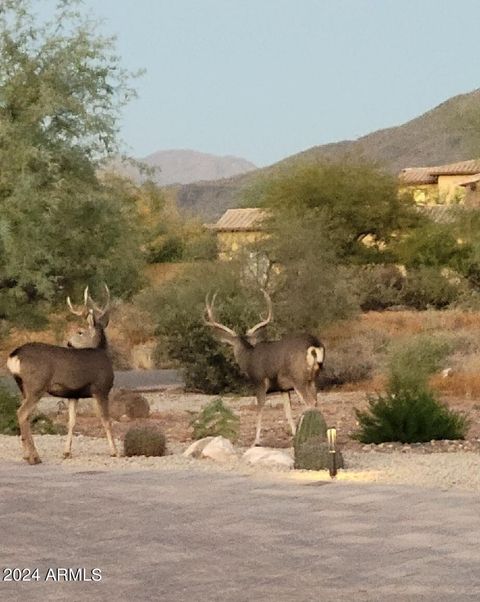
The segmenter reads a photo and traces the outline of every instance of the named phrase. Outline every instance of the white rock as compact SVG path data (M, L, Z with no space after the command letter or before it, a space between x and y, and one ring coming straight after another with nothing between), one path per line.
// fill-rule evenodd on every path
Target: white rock
M245 452L241 458L248 463L254 465L259 465L269 467L282 467L292 469L294 464L294 460L291 453L286 451L272 448L258 447L252 447Z
M198 440L193 443L183 452L183 456L188 457L192 457L197 458L201 457L202 453L204 449L215 437L210 436Z
M231 442L227 439L221 436L217 436L212 439L203 449L201 453L201 457L208 458L221 462L230 460L237 455Z

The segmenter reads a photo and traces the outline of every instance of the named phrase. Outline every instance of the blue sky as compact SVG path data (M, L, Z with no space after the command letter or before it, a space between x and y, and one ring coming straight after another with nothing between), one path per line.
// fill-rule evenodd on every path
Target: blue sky
M121 133L133 155L142 157L156 150L176 148L188 148L221 155L230 154L245 157L261 167L312 146L360 136L377 129L400 124L418 115L454 95L480 87L480 1L469 0L85 0L85 6L89 13L105 19L101 31L118 35L118 49L125 66L131 69L146 68L146 73L137 83L139 98L125 110Z

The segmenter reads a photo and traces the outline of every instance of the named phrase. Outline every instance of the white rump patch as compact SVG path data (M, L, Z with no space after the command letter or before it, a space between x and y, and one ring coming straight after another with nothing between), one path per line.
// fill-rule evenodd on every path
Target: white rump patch
M316 347L312 346L307 349L307 364L311 367L315 366L315 364L322 364L324 360L324 351L323 347Z
M20 359L16 356L9 356L6 364L9 371L14 375L19 375L20 373Z

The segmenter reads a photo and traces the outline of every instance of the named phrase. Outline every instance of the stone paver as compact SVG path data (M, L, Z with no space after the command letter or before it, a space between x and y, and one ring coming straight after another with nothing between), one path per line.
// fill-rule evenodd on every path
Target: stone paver
M68 471L57 466L32 466L11 462L0 464L0 567L39 568L39 581L24 583L0 583L0 600L149 601L177 602L248 601L416 601L480 600L480 495L471 493L335 482L321 485L262 481L246 476L189 471L125 472ZM45 581L48 569L85 568L87 578L94 567L101 570L102 581Z

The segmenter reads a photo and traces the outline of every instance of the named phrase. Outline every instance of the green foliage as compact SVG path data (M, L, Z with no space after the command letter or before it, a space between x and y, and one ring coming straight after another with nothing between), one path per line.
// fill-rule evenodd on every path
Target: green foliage
M236 440L238 436L239 426L239 417L229 408L225 406L221 398L218 398L208 403L192 421L193 431L193 438L197 440L210 436L222 436L232 441Z
M20 431L19 430L17 416L17 410L20 404L19 396L4 385L0 385L0 434L9 435L19 435Z
M152 427L132 427L126 432L124 440L124 450L125 456L161 456L165 455L166 449L166 440L165 436L158 428Z
M367 163L344 160L338 163L296 164L265 182L260 197L261 204L272 209L274 216L300 216L307 227L310 219L322 215L329 228L323 232L330 245L334 244L342 259L372 263L374 256L381 257L383 244L389 241L393 233L402 228L415 223L420 218L413 210L413 200L399 197L396 178ZM361 243L368 237L370 242L368 246Z
M441 272L436 267L422 267L409 270L404 287L403 294L403 300L404 304L418 310L423 310L431 308L438 309L443 309L456 302L460 299L465 290L464 284L460 278L456 277L449 278Z
M293 442L295 448L313 437L317 437L324 441L326 440L326 436L327 426L324 418L320 411L315 409L310 409L303 413L300 419Z
M463 439L470 423L465 416L451 410L439 401L428 386L428 377L442 367L442 362L452 349L451 341L442 337L431 337L421 335L409 341L401 341L391 355L389 361L389 380L386 394L368 397L368 409L364 411L354 409L360 426L353 437L364 443L379 443L389 441L398 441L403 443L424 442L434 439Z
M43 435L64 435L68 432L64 425L54 423L50 417L42 413L37 413L39 414L34 415L31 422L32 432L36 434Z
M446 358L453 348L453 343L448 337L440 336L431 336L423 334L405 340L401 340L391 349L387 367L388 371L388 389L395 393L404 390L413 392L427 388L428 377L441 369Z
M453 411L437 400L432 392L425 390L412 391L407 389L400 389L395 392L389 391L385 394L369 398L367 411L354 410L361 428L352 437L364 443L377 443L392 441L398 441L402 443L427 442L431 440L448 439L464 439L470 422L465 416Z
M372 266L362 266L359 270L357 276L361 308L364 311L379 311L394 306L404 304L404 296L405 278L398 267L394 265L374 265Z
M250 326L258 322L260 313L265 310L263 297L258 290L258 286L245 279L242 263L233 262L199 263L184 270L178 278L165 284L160 288L147 290L137 297L136 303L151 315L156 324L156 333L159 337L159 344L166 347L169 357L179 362L183 370L187 388L217 395L225 391L240 392L244 390L245 380L237 366L230 348L216 340L210 328L204 324L205 298L208 292L220 291L216 302L216 316L219 321L239 332L243 332Z
M270 270L267 274L275 291L275 321L283 331L316 331L334 321L351 317L359 309L357 296L355 292L355 278L353 272L341 262L339 246L330 240L330 225L324 213L307 217L280 213L266 224L270 237L256 245L270 260Z
M127 186L119 179L97 177L101 160L117 150L118 119L120 110L134 93L129 85L130 75L121 68L113 47L113 40L99 35L93 22L76 12L74 0L60 2L51 21L42 22L34 17L33 3L26 0L4 0L0 13L0 212L0 318L18 319L27 308L34 320L52 303L88 283L92 286L106 280L114 293L131 294L137 287L141 260L136 209Z

